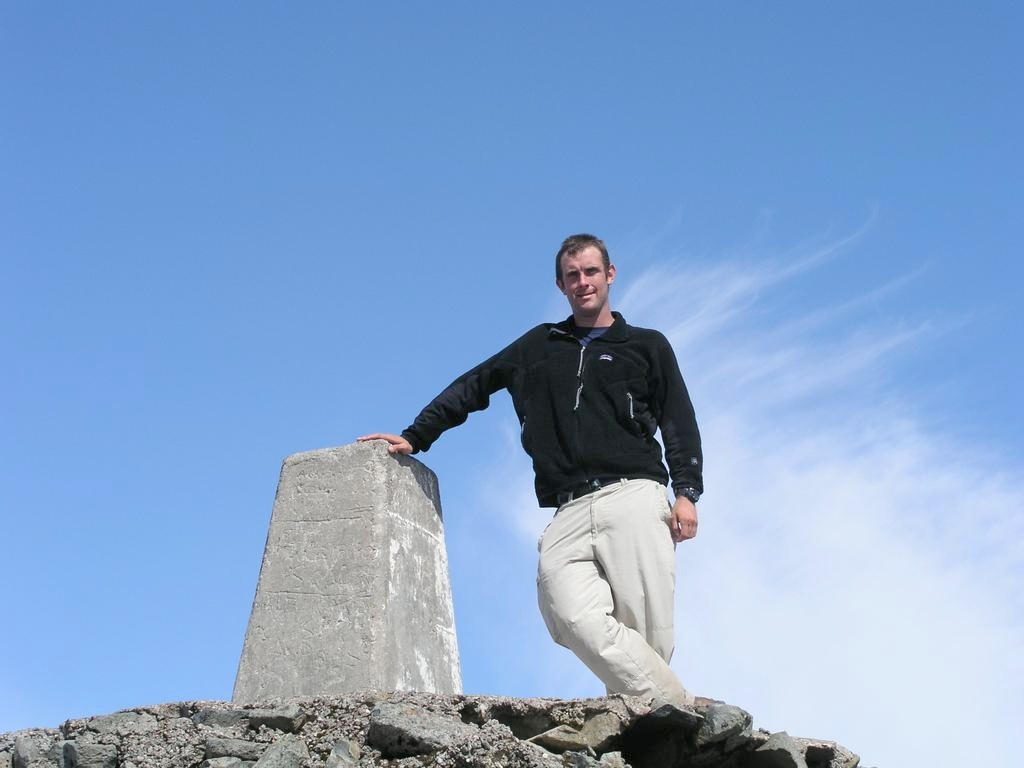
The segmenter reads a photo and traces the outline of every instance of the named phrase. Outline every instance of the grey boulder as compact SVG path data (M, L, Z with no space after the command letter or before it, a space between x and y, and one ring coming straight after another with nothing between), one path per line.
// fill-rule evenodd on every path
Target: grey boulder
M55 742L52 737L43 733L25 733L18 735L15 739L12 760L14 768L62 768L64 764L63 749L60 742Z
M808 768L804 756L804 751L799 741L783 731L772 734L764 744L748 755L747 765L753 768Z
M254 761L259 759L269 746L267 744L240 739L214 737L207 739L204 756L208 759L222 757L237 757L245 761Z
M531 741L553 751L582 750L602 751L621 735L623 728L623 723L615 713L605 711L588 718L580 728L564 724L559 725L531 738Z
M269 747L255 764L253 768L301 768L310 757L308 749L304 741L300 738L291 734L286 734L280 738Z
M98 743L86 740L70 740L64 743L64 763L67 768L117 768L117 749L116 745Z
M404 757L430 753L474 737L478 732L478 726L466 724L449 716L438 714L414 705L383 702L375 707L371 713L366 742L380 751L382 755L389 758Z
M349 740L341 740L336 743L327 759L326 764L327 768L346 768L357 765L361 752L357 743Z
M283 707L272 709L253 709L248 712L248 719L251 728L255 730L262 726L288 733L295 733L300 729L306 720L306 715L297 704L291 704Z

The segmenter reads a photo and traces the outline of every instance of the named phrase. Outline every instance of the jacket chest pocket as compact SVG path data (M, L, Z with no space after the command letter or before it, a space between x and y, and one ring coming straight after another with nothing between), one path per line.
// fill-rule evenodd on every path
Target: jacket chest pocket
M645 402L637 397L628 386L623 395L624 409L623 418L630 432L638 437L652 438L657 427Z
M634 437L646 439L652 437L656 428L645 398L646 388L644 382L624 381L604 382L602 386L595 385L593 389L599 389L600 394L593 393L589 403L595 416L601 413L600 419L605 420L605 426L598 428L608 433L623 430Z

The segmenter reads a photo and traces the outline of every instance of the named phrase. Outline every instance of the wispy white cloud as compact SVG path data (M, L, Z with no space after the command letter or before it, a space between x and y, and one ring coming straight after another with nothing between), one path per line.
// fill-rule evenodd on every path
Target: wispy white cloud
M1019 467L1007 466L994 448L973 444L918 415L912 401L924 383L901 381L891 373L902 349L935 340L943 316L885 320L872 309L914 286L913 274L824 306L796 288L809 275L826 280L831 259L859 245L862 233L781 256L758 257L752 250L709 264L685 260L664 262L629 280L620 277L614 304L634 323L663 329L677 350L700 417L707 464L700 537L679 547L679 645L675 665L691 689L749 707L764 727L839 739L862 751L869 765L1009 764L1008 736L1022 716L1020 697L1024 684L1024 610L1020 578L1024 562L1024 486ZM518 435L511 423L506 437L507 463L526 492L494 502L517 536L535 541L548 516L533 509L529 468L518 456ZM565 663L561 649L539 650L538 670ZM561 694L594 693L587 683Z

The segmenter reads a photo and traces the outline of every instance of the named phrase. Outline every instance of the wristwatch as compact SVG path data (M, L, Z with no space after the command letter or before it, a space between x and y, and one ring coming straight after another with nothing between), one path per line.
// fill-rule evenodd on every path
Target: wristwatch
M697 503L701 495L699 491L692 487L685 487L678 492L677 495L685 497L695 504Z

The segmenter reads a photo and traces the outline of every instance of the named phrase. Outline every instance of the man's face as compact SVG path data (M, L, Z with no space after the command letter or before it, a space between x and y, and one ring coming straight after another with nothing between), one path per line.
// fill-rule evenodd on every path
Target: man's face
M568 300L576 318L598 320L608 307L608 288L615 278L615 265L609 265L607 272L604 267L602 255L596 246L588 246L573 255L564 256L561 261L561 278L555 282Z

